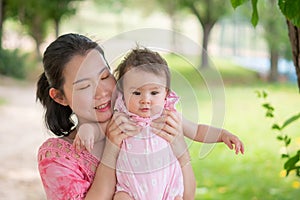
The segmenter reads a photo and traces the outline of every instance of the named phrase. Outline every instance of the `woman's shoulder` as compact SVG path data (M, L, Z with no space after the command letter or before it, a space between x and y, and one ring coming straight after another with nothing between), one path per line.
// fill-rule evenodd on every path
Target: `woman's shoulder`
M99 163L98 159L90 153L88 151L84 151L78 152L72 144L65 140L61 138L50 138L43 142L38 151L38 162L40 162L45 159L54 159L58 160L63 159L72 160L80 162L86 161L91 164L96 165Z

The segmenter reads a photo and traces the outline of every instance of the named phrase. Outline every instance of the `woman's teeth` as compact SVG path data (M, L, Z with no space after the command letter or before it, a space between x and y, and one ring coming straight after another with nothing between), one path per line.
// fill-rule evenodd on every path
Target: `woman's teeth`
M94 107L97 109L103 109L104 108L109 104L107 103Z

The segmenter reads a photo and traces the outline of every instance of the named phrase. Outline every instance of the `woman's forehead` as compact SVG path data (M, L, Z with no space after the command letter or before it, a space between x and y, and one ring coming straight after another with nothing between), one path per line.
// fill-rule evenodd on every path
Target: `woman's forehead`
M108 67L101 53L96 50L93 49L85 55L75 55L67 64L64 71L65 79L71 79L72 82L77 81L77 80L94 76L100 72L106 69L108 69Z

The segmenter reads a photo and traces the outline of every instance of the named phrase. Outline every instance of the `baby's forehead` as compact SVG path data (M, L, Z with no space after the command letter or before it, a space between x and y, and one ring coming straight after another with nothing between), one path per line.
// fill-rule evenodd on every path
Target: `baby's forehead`
M167 83L166 78L163 74L159 74L159 75L149 72L132 70L133 71L130 71L124 75L123 84L126 87L134 87L136 88L141 87L145 85L154 85L158 86L165 87Z
M145 83L141 85L137 86L139 85L137 85L130 87L129 86L129 90L157 90L166 89L166 85L165 84L161 84L153 83L149 82L151 83Z

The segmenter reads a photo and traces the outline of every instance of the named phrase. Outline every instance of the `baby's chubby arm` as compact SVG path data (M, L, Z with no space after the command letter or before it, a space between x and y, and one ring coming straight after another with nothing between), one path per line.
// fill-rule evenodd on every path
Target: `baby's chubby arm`
M187 120L183 118L183 129L184 135L192 140L199 142L208 143L224 142L230 149L234 149L236 154L240 153L244 154L244 146L241 140L235 135L224 129L211 126L203 124L197 124Z
M85 147L90 153L94 146L94 144L100 137L101 133L97 123L84 123L79 126L76 136L74 140L73 144L78 151L83 150Z

